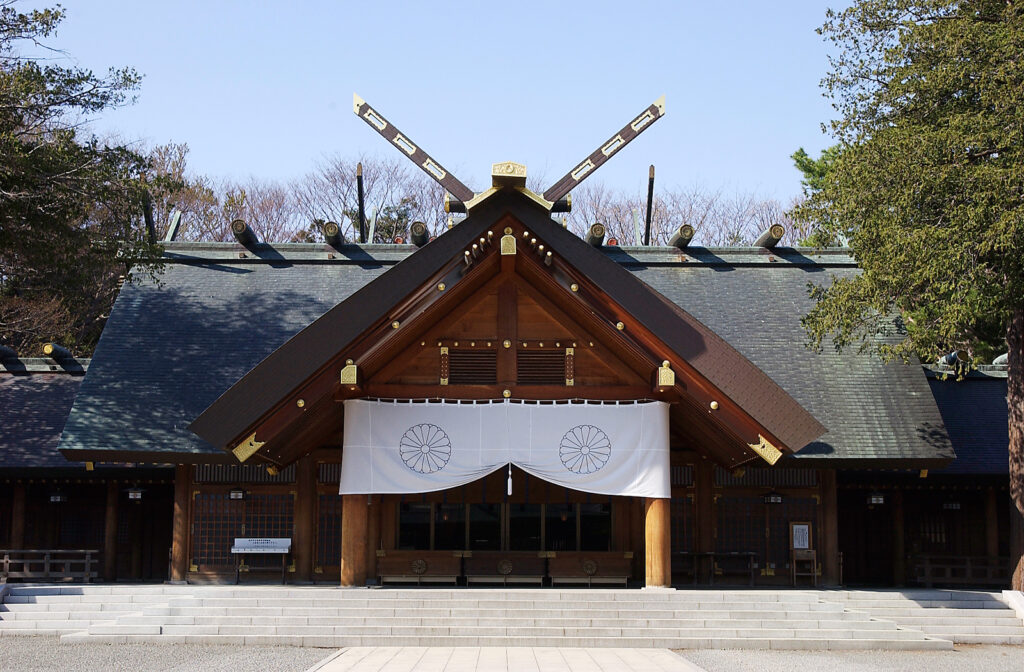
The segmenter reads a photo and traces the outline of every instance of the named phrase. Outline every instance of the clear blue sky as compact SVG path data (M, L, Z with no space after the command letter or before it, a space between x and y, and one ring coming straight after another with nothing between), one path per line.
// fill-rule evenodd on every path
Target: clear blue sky
M661 94L667 95L667 115L592 177L618 189L643 190L649 163L658 168L658 183L757 193L785 200L799 192L799 177L788 156L800 145L815 153L829 143L819 126L833 114L818 85L827 67L827 47L814 30L823 20L826 3L791 1L781 3L583 2L274 2L63 0L68 17L51 43L99 73L111 66L133 65L145 77L137 104L99 117L96 128L153 143L188 142L194 170L219 177L289 179L303 175L324 155L395 152L352 113L352 93L357 92L474 190L485 188L492 162L514 160L554 182Z

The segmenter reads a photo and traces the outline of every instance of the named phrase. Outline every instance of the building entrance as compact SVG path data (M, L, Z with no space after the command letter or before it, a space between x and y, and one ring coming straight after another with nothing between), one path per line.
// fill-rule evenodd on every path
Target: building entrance
M442 551L607 551L611 549L612 527L612 503L579 503L573 502L551 503L483 503L401 502L397 508L397 550Z

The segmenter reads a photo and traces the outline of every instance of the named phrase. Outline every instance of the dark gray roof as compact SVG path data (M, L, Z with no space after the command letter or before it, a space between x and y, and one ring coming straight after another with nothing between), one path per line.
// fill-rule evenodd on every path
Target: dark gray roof
M867 354L858 354L855 347L839 352L827 345L818 354L806 348L807 336L799 320L813 305L807 291L808 283L829 284L832 277L850 277L858 272L854 261L845 250L736 249L726 251L695 248L684 254L666 249L623 248L610 254L642 279L720 335L764 371L830 430L789 460L823 466L834 459L841 459L844 466L871 466L868 461L885 460L889 466L915 466L908 461L935 461L934 467L955 456L921 367L897 362L886 364Z
M937 473L981 475L985 474L1004 475L1008 473L1008 445L1007 368L1003 367L983 367L960 380L954 376L931 367L926 369L931 389L957 455L956 459L946 468Z
M0 456L0 469L12 469L66 467L73 466L57 450L57 444L88 364L88 360L74 360L67 369L51 359L21 359L0 363Z
M177 452L179 460L234 459L188 432L187 425L252 367L321 314L415 250L410 246L345 246L339 253L323 245L295 244L263 247L260 260L236 244L167 244L169 264L157 283L147 280L125 286L111 314L61 442L61 450L117 450L131 453ZM806 289L808 281L828 282L830 274L855 274L855 263L843 250L813 251L693 248L684 254L673 248L606 248L607 254L720 335L765 372L830 430L825 436L801 450L799 461L817 465L836 459L849 466L870 466L879 458L911 467L938 467L954 456L921 367L887 364L852 351L814 353L806 349L800 318L811 306Z

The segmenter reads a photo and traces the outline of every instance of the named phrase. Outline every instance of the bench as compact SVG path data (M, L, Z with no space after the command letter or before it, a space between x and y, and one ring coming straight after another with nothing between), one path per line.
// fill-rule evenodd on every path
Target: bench
M281 555L281 583L285 585L287 573L287 557L290 553L291 538L234 538L234 544L230 550L235 560L235 585L239 583L239 574L242 568L242 556L255 554L266 555Z
M545 560L536 552L469 551L464 554L464 573L467 583L522 584L542 584L545 576Z
M559 552L550 554L548 561L548 573L551 579L552 586L559 584L583 584L589 587L595 585L626 585L632 573L632 552L585 552L571 553Z
M1006 586L1010 581L1009 557L921 555L914 558L914 578L929 588L936 584L947 585Z
M81 580L87 584L97 577L98 550L81 550L49 549L35 550L23 549L21 550L0 550L0 583L7 583L8 579L21 579L55 581L70 581Z
M381 583L414 583L418 585L425 583L456 583L461 573L461 551L424 551L378 550L377 572Z

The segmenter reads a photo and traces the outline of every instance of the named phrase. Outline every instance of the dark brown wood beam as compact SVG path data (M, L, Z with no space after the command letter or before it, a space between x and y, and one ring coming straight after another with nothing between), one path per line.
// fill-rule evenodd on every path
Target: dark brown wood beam
M173 510L172 538L171 581L181 583L186 581L188 566L189 518L190 493L193 467L189 465L177 465L175 475L174 503Z

